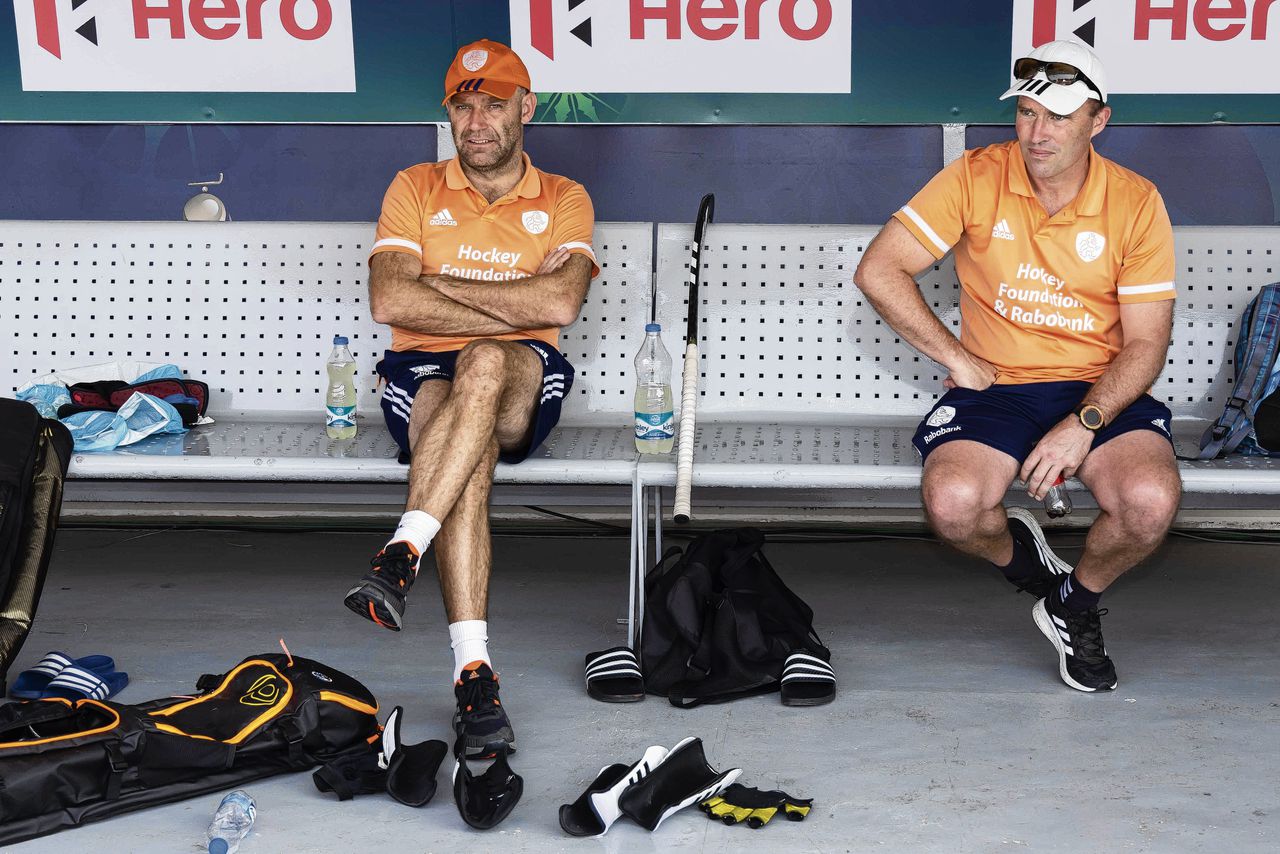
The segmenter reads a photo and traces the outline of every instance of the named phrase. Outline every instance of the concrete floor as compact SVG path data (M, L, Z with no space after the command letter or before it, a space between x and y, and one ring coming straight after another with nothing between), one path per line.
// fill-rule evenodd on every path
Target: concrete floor
M436 801L417 811L376 795L343 804L320 796L305 773L250 784L261 814L241 852L605 851L1270 852L1280 849L1280 632L1273 614L1280 592L1275 546L1175 541L1108 593L1105 636L1121 677L1116 693L1084 696L1059 683L1053 651L1031 623L1031 598L1014 592L983 566L922 541L770 546L768 552L785 579L817 609L817 627L833 651L842 690L834 705L788 710L773 696L683 712L652 696L638 705L610 706L588 700L580 682L583 653L623 642L626 542L618 539L499 537L497 541L490 641L522 748L512 761L527 783L524 799L509 820L483 837L463 826L450 799L444 770ZM294 653L319 659L363 679L386 707L407 707L406 739L447 738L452 703L447 636L434 582L424 578L412 595L406 632L391 635L349 614L340 599L382 541L372 534L62 531L37 622L11 674L52 650L112 654L133 679L119 699L128 702L190 691L198 673L224 670L248 654L275 650L282 634ZM803 825L778 821L759 831L713 823L691 809L651 835L623 820L601 841L563 836L555 816L607 762L633 760L652 742L669 746L688 734L702 736L712 765L744 767L743 783L816 798L815 811ZM221 794L213 794L10 847L14 853L202 851L203 830ZM1068 560L1078 554L1079 535L1053 536Z

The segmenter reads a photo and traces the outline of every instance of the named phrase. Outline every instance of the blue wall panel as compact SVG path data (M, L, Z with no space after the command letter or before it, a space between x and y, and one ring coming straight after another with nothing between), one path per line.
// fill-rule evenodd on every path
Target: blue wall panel
M1162 193L1174 225L1280 225L1280 126L1111 126L1095 138L1095 148L1105 156L1153 181ZM970 127L966 145L975 147L1014 138L1012 127Z
M436 158L435 126L182 125L0 125L0 219L99 219L180 220L184 201L199 190L185 186L188 181L212 178L225 171L227 180L215 192L224 200L234 220L285 220L360 221L376 219L383 192L400 166Z
M537 126L529 130L527 147L541 168L573 177L587 186L602 220L692 221L702 194L717 193L716 219L726 222L861 223L884 221L902 202L903 188L927 181L942 163L941 132L937 127L760 127L670 126L610 127Z
M368 221L376 218L383 192L397 169L436 157L435 126L219 125L15 125L0 125L0 219L178 219L190 191L185 182L228 173L220 194L237 220ZM528 131L527 146L541 168L571 176L588 186L601 220L689 221L703 192L715 191L722 222L881 223L941 166L941 133L937 127L789 126L535 126ZM1280 127L1272 126L1109 127L1096 142L1100 152L1152 179L1161 188L1175 224L1280 224ZM967 144L976 146L1013 137L1010 127L970 127Z

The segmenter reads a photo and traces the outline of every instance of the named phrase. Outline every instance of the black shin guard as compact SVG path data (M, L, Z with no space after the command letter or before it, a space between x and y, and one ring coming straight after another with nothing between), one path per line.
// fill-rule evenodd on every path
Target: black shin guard
M715 771L707 764L701 740L697 738L688 738L676 745L648 776L627 787L618 800L620 811L649 831L656 830L664 820L679 810L712 797L734 782L741 773L741 769L735 768L723 773Z

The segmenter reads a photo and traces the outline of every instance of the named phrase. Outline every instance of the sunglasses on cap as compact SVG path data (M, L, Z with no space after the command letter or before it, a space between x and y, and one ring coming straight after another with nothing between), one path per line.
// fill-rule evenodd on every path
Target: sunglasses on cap
M1078 81L1083 81L1103 101L1100 90L1089 78L1073 65L1063 62L1045 62L1041 60L1029 57L1024 57L1017 60L1014 65L1014 78L1020 80L1030 80L1035 78L1037 74L1043 71L1050 82L1060 85L1071 85Z

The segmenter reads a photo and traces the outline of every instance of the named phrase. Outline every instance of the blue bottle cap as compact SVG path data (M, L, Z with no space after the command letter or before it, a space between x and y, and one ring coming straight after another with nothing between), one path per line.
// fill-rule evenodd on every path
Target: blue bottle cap
M656 323L648 323L645 327L646 334L647 333L661 332L661 328L660 324Z
M335 336L334 341L334 346L346 346L348 343L348 338L344 336Z

